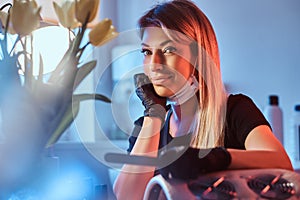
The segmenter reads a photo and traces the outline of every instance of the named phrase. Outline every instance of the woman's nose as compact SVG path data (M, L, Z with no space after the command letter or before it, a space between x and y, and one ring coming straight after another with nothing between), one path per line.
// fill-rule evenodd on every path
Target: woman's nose
M162 54L158 52L156 52L152 54L150 61L150 68L152 71L161 70L163 68L163 64L164 62Z

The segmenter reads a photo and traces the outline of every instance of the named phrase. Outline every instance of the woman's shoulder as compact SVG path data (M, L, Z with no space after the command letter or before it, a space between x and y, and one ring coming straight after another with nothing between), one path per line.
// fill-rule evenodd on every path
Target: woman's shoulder
M244 94L240 93L236 94L229 94L227 102L227 106L229 106L234 105L248 103L246 104L250 103L254 103L252 99L248 96Z
M262 113L249 96L242 94L232 94L228 96L226 116L227 133L228 138L227 145L237 148L236 143L231 141L238 140L239 148L243 148L244 143L249 133L256 127L260 125L268 125L268 123L265 119Z
M238 94L231 94L228 96L227 105L227 112L235 112L233 111L239 112L243 110L248 110L250 108L256 108L256 106L252 99L248 96L244 94L240 93Z
M248 96L244 94L240 93L236 94L230 94L228 97L228 103L234 103L242 101L250 101L248 100L252 101L252 99Z

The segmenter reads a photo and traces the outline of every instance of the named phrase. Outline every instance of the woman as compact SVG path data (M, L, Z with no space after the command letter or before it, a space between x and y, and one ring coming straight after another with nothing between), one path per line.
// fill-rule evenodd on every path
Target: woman
M160 172L166 178L194 179L202 173L220 170L231 169L270 168L279 168L293 170L290 161L283 147L273 134L269 124L250 98L242 94L228 95L224 89L221 78L218 45L214 31L209 21L202 11L189 0L174 0L157 5L140 18L138 25L142 42L142 52L144 56L144 74L135 75L136 91L145 108L144 116L135 122L135 128L131 137L129 151L131 155L138 155L156 157L160 154L158 167L126 164L117 178L114 187L114 191L118 199L142 199L147 183L155 174ZM185 145L185 149L179 148Z

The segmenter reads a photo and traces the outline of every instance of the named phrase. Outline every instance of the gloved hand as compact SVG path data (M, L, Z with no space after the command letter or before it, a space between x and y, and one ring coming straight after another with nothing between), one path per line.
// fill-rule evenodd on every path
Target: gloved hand
M198 177L199 175L210 172L219 171L227 169L231 162L231 156L229 152L225 148L221 147L217 147L209 149L200 149L180 146L176 146L169 149L160 153L159 160L161 160L161 163L172 162L168 165L162 167L164 168L159 169L160 174L166 179L172 178L185 180L194 179Z
M159 117L164 123L166 111L166 98L161 96L157 95L152 84L149 79L144 73L139 73L141 74L135 74L134 76L134 80L136 89L136 93L139 98L141 99L142 103L145 107L144 116Z

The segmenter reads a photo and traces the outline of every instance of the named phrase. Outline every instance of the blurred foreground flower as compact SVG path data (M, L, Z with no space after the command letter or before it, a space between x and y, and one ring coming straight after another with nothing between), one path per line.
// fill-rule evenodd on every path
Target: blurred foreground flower
M76 12L75 12L77 20L83 24L91 22L96 16L100 2L100 0L75 0L75 6Z
M113 25L112 26L112 21L109 19L107 18L95 25L95 27L90 31L89 35L89 39L92 45L96 46L100 46L104 44L117 36L118 33L116 31Z
M64 27L69 29L73 29L79 26L79 22L78 21L75 17L75 1L70 1L63 1L60 6L57 2L53 2L53 6L56 14L59 20L60 24Z
M40 15L41 7L38 7L37 3L33 0L14 0L13 4L14 6L10 9L11 15L11 21L13 25L13 29L17 32L16 33L22 36L26 36L39 27L41 18Z
M63 57L48 79L44 81L43 72L43 61L40 57L39 70L39 75L33 76L33 56L34 46L32 45L33 37L32 32L39 27L41 7L38 6L35 0L14 0L12 4L8 3L1 7L0 12L0 107L2 121L3 131L6 137L5 145L0 145L0 160L7 160L7 167L0 165L0 190L2 181L7 179L12 180L16 180L19 174L11 169L13 173L7 173L3 168L8 169L12 166L22 165L22 171L26 171L26 167L29 162L25 157L34 157L34 153L39 153L45 147L49 147L53 145L70 125L79 112L81 101L93 99L110 103L110 99L100 94L73 94L74 91L82 81L96 66L96 61L94 60L84 63L81 60L81 56L88 45L100 46L114 38L118 35L110 20L106 19L101 22L92 29L89 35L89 40L86 44L82 44L84 35L87 29L88 22L91 22L96 15L99 5L99 0L64 0L60 5L53 3L54 9L59 19L60 25L68 29L75 37L69 39L69 46ZM16 33L12 46L8 45L8 36ZM16 53L15 48L17 43L21 43L23 50ZM19 71L23 71L25 81L21 81ZM14 147L18 146L19 152L10 151L13 145ZM20 57L24 58L21 64ZM23 158L25 163L20 162Z

